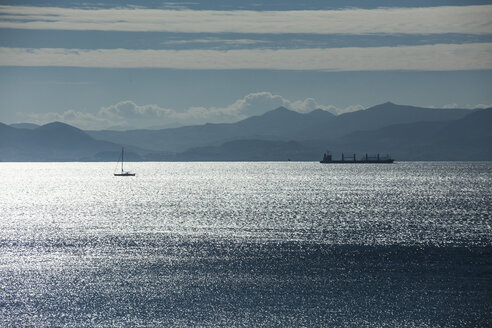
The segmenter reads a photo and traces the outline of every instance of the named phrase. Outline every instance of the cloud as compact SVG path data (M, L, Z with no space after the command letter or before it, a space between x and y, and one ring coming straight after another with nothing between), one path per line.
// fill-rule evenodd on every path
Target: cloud
M316 48L296 49L248 49L223 51L215 50L146 50L112 49L85 50L81 49L46 48L37 49L0 47L0 66L59 66L82 67L133 68L211 69L260 69L285 70L365 71L400 70L424 70L435 71L492 69L492 43L470 43L468 44L445 44L389 47L354 47L320 49Z
M131 119L152 119L164 117L170 115L171 115L175 112L171 109L162 108L156 105L149 105L139 106L132 101L126 100L110 106L101 108L98 113L98 116L110 119L118 118Z
M492 26L492 5L482 5L480 6L450 6L415 8L397 8L326 10L260 11L243 10L233 11L153 9L135 8L89 9L30 6L0 6L0 28L41 29L125 31L152 31L194 33L222 33L226 32L241 33L275 34L294 33L327 34L371 34L375 33L392 34L420 34L443 33L490 34Z
M289 101L281 96L273 94L269 92L258 92L249 94L243 98L236 101L234 103L223 109L215 109L232 114L241 118L258 115L264 114L266 111L283 106L288 108L289 104Z
M366 109L361 105L355 105L344 108L340 108L332 105L325 105L319 104L314 98L307 98L303 100L297 100L293 101L285 97L267 92L256 92L251 93L229 105L222 108L213 107L207 108L200 108L200 117L195 116L195 114L189 110L180 114L182 119L196 119L205 120L208 122L233 122L253 116L261 115L271 110L280 107L284 107L302 113L307 113L317 109L325 110L335 114L339 114L351 111Z
M472 109L479 109L492 108L492 104L476 104L472 105L472 104L459 105L455 103L451 103L453 104L446 104L442 106L427 106L430 108L440 108L453 109L457 108Z
M331 105L323 105L318 103L314 98L308 98L302 101L295 101L290 103L286 107L293 110L303 113L307 113L312 111L316 109L321 109L332 113L337 115L349 112L352 112L366 109L367 107L360 105L353 105L342 108Z
M249 94L224 107L191 107L182 111L161 107L155 104L139 105L129 99L101 108L95 113L87 113L71 109L61 113L25 114L23 119L33 123L43 124L55 121L60 121L88 130L113 129L156 128L176 127L186 125L196 125L208 123L232 123L253 116L261 115L280 106L302 113L307 113L317 109L321 109L337 115L366 109L367 107L359 104L342 107L320 104L313 97L300 100L291 100L282 96L263 91ZM491 108L491 104L463 105L450 104L442 106L437 106L439 108ZM435 106L426 106L430 108L435 108Z
M256 115L261 115L280 106L303 113L309 112L315 109L322 109L337 114L366 108L360 105L350 106L346 108L338 108L332 105L322 105L312 98L292 101L284 97L267 92L257 92L249 94L225 107L192 107L180 112L173 109L164 108L154 104L139 105L132 101L126 100L101 108L95 113L87 113L71 109L61 113L25 114L23 118L33 123L42 124L54 121L61 121L87 130L145 128L171 127L209 123L232 123Z
M223 39L216 37L205 37L207 38L184 40L166 40L161 44L170 45L205 44L211 44L219 46L238 46L251 45L266 44L269 42L264 40L246 39Z
M111 128L116 129L125 127L125 122L120 120L111 120L91 113L81 112L74 109L70 109L61 113L52 112L46 113L30 113L24 114L18 113L21 119L38 124L44 124L56 121L62 122L84 129L100 129Z

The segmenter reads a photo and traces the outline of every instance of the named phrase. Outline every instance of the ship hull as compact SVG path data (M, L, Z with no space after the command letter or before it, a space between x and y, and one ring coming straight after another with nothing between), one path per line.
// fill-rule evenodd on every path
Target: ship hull
M384 159L380 160L355 160L357 161L349 160L340 160L324 161L320 161L320 163L327 164L389 164L394 163L394 159Z

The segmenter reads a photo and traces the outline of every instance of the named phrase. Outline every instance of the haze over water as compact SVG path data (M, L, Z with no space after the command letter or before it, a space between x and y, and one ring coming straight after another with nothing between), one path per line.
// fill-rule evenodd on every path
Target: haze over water
M317 163L128 163L128 168L138 173L134 178L112 176L114 163L0 163L1 196L0 201L0 326L211 326L285 326L414 327L486 326L491 324L492 298L492 192L492 163L411 162L388 165L324 165Z

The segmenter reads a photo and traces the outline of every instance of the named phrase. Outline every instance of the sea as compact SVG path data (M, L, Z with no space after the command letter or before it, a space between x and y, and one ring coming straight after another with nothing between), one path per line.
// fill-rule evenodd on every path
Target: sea
M126 164L136 177L114 177L115 163L0 163L0 327L492 327L492 162L397 162L393 164L323 164L311 162L216 162L168 163L137 162Z

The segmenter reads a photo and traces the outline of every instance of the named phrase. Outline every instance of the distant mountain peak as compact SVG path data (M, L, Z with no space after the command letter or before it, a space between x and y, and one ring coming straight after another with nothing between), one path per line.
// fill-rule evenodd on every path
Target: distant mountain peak
M376 105L368 109L375 108L389 108L402 107L402 106L389 101L386 102L378 105Z
M43 127L59 126L72 126L68 124L63 122L58 121L54 121L49 123L48 123L41 126L41 127L45 126Z
M82 130L69 124L58 121L53 121L55 122L48 123L44 125L38 127L37 130L41 130L58 129L64 129L77 130L83 132Z
M321 109L318 108L308 113L308 115L318 117L324 116L322 117L336 116L336 115L328 111Z
M293 111L286 108L286 107L281 106L273 110L269 111L270 113L275 112L293 112Z
M280 116L282 117L288 115L303 115L295 111L288 109L284 107L279 107L275 109L267 112L260 116L265 117L273 117Z
M420 109L420 110L424 109L428 109L429 108L418 107L407 105L400 105L389 101L369 108L365 111L378 110L388 110L392 111L397 110L411 110Z
M44 134L45 135L50 135L53 137L65 138L69 138L69 136L77 136L92 139L86 132L78 128L68 124L59 121L55 121L41 126L33 130Z
M1 122L0 123L0 132L4 131L8 131L15 130L15 128L9 125L5 124Z

